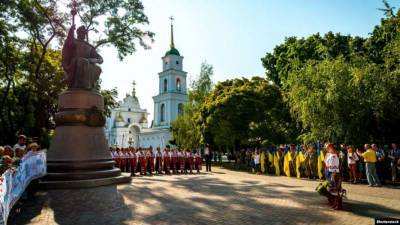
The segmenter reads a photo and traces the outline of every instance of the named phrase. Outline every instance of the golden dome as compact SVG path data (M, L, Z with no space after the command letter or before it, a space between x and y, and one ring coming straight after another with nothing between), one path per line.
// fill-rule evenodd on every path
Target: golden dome
M122 116L120 111L116 119L116 122L124 122L124 118Z

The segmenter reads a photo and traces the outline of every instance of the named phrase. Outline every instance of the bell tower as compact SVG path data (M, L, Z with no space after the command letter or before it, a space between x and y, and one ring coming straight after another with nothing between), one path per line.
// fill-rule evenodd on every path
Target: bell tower
M170 25L171 29L170 38L170 48L162 58L162 72L159 73L159 91L158 95L153 97L154 105L154 119L153 126L156 128L169 128L171 124L181 112L183 114L183 106L186 101L187 103L187 85L186 81L187 73L183 69L183 58L175 46L174 39L174 27L173 22L174 18L170 17L171 24Z

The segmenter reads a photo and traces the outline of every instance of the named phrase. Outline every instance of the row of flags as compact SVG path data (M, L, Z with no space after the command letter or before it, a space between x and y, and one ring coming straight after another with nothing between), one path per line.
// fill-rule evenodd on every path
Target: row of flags
M294 160L292 156L289 151L290 147L287 144L283 153L283 164L282 171L285 175L289 177L295 175L290 173L290 162L294 162L295 167L296 171L296 177L300 179L301 173L300 171L302 163L306 160L301 150L301 146L299 145L296 146L296 155ZM266 153L261 155L261 172L265 173L266 168L264 163L265 159L264 157L268 157L268 161L272 163L275 169L275 173L277 176L281 175L280 167L280 163L281 157L276 146L271 146L267 148L268 150ZM317 149L317 165L318 175L321 180L323 176L323 163L325 156L322 150L322 146L318 143L314 144L314 148Z

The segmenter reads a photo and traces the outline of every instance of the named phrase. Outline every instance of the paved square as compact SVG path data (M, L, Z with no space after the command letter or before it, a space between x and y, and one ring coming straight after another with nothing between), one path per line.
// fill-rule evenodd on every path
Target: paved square
M262 176L216 168L213 172L199 175L182 175L142 177L135 177L130 185L109 186L92 189L70 190L54 190L40 193L40 197L33 203L23 207L20 213L12 215L9 220L9 224L44 224L81 225L145 224L297 224L374 224L373 217L400 217L400 190L386 187L378 188L370 188L365 185L352 185L344 184L344 188L348 190L348 198L344 200L344 211L334 211L327 206L325 198L317 194L314 190L318 182L282 177Z

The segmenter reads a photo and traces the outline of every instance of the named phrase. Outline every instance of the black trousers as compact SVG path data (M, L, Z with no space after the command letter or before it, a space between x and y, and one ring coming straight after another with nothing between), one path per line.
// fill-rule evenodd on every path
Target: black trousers
M206 167L206 171L211 171L211 155L205 155Z

